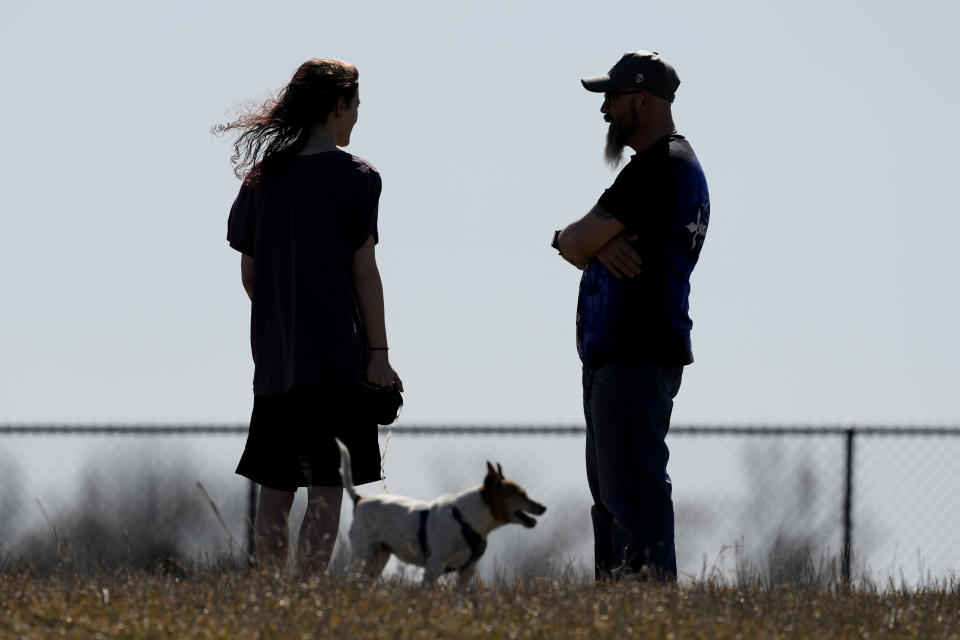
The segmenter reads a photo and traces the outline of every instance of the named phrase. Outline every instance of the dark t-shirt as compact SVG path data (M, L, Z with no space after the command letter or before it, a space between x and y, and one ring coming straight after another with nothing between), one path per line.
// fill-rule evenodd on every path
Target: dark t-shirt
M377 222L381 180L374 166L340 149L304 156L293 156L277 166L254 186L243 184L229 214L227 239L233 248L254 258L251 344L255 368L253 387L256 394L284 393L293 389L326 384L351 384L360 380L366 352L365 337L353 289L352 266L353 254L371 235L378 240Z
M710 205L706 180L698 160L688 142L676 133L663 138L633 157L598 201L598 207L624 224L628 233L639 237L632 245L642 261L640 274L632 278L617 279L598 260L591 260L582 274L577 315L577 346L583 364L592 370L609 363L685 365L693 361L690 337L692 322L689 315L690 276L698 259L709 221Z

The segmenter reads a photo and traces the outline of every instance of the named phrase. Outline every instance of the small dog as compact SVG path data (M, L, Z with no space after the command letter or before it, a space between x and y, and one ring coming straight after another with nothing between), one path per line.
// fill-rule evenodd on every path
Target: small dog
M409 563L424 567L423 583L431 586L442 573L453 571L458 573L458 588L465 588L473 579L474 567L486 548L486 538L494 529L509 523L517 523L531 529L537 522L527 512L537 515L544 514L546 507L528 497L524 489L504 477L499 462L496 469L487 461L487 473L483 485L428 502L396 495L358 496L353 485L350 455L344 444L338 439L341 456L340 472L344 487L354 503L354 518L349 534L354 562L360 564L371 579L379 576L392 554Z

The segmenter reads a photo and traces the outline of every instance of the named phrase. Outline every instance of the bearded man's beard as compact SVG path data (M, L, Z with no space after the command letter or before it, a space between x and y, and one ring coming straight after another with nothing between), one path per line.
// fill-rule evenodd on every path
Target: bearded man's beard
M627 141L632 135L636 129L637 123L635 119L632 121L620 124L610 122L607 134L604 155L604 160L611 169L616 169L622 161L623 153Z

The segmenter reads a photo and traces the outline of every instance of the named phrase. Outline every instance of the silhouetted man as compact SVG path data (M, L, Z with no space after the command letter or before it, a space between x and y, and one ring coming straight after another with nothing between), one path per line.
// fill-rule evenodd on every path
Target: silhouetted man
M636 152L586 216L555 233L553 245L566 260L583 270L578 301L577 346L583 365L583 385L586 426L586 469L593 500L596 575L598 580L620 572L671 580L677 575L671 482L666 469L669 454L665 441L684 366L693 362L690 338L692 323L688 313L689 280L705 238L710 208L706 179L690 144L676 131L670 108L680 81L674 69L656 53L638 51L625 54L607 74L581 80L586 90L605 94L601 110L609 126L605 156L612 169L618 167L625 146Z

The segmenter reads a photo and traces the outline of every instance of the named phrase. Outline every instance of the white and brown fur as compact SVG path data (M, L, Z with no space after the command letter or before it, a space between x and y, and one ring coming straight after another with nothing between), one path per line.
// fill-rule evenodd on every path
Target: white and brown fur
M537 522L527 512L537 515L545 513L545 506L529 498L522 487L504 478L498 462L496 469L487 461L487 474L482 485L464 491L454 496L445 496L429 502L396 495L359 496L353 485L349 450L337 439L341 454L340 472L344 487L354 503L354 515L349 534L354 562L370 579L379 576L392 553L405 562L424 567L423 584L431 585L446 570L458 571L458 588L464 588L472 581L476 559L471 560L471 548L461 531L461 524L453 517L453 506L458 508L465 523L484 540L495 528L514 522L531 529ZM425 557L418 537L422 510L427 510L426 539L429 555Z

